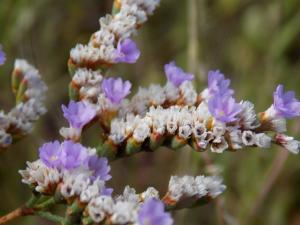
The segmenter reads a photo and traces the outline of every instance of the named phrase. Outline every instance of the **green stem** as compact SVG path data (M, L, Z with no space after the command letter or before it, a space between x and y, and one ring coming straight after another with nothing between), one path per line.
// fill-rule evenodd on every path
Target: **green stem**
M30 199L26 202L25 206L29 208L33 207L38 200L39 200L41 196L38 194L33 193Z
M51 221L54 222L59 223L63 223L64 219L63 217L56 215L53 214L49 212L39 211L38 211L34 213L36 214L34 215L37 215L41 217Z
M56 203L54 198L52 197L47 200L39 204L34 207L35 210L41 210L49 207L55 204Z

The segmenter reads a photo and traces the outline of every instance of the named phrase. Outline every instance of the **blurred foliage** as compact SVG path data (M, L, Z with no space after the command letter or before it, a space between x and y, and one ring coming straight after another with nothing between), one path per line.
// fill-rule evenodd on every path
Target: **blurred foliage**
M197 50L198 54L196 72L199 89L205 85L205 78L208 70L218 68L231 78L238 99L248 99L255 103L258 111L266 109L272 101L272 93L278 83L282 83L289 89L294 89L300 97L300 0L197 0L192 3L196 9L197 23L191 24L189 18L188 0L162 0L161 6L146 25L140 31L140 35L135 37L143 54L138 63L132 66L122 65L115 68L110 74L123 76L135 83L135 90L139 85L146 86L153 82L164 83L163 65L174 58L185 69L191 59L187 51L191 44L188 29L196 29ZM0 206L1 215L23 203L29 196L29 189L21 183L17 171L25 166L25 160L34 160L37 156L37 150L42 142L59 138L58 129L66 123L61 116L60 105L68 101L67 88L69 77L66 64L70 48L79 42L86 43L91 33L98 29L98 19L111 10L112 0L0 0L0 40L7 54L7 64L0 68L0 103L2 108L9 109L13 101L9 86L12 67L15 58L25 58L38 67L49 87L47 103L49 111L38 124L33 134L1 155L0 160L1 197ZM266 150L252 149L234 153L226 153L221 155L209 154L210 159L223 170L222 175L228 188L221 201L224 208L223 213L226 219L226 224L246 224L269 225L300 224L300 164L297 156L289 156L282 171L264 200L262 206L253 214L253 209L258 201L259 192L272 172L270 168L280 149ZM192 154L191 162L181 168L182 160L179 154L163 149L154 154L141 154L132 158L113 163L112 172L114 179L110 182L118 194L127 183L141 191L147 186L152 185L160 190L165 190L170 175L181 169L180 174L190 173L197 174L206 172L202 154ZM177 224L217 224L216 203L204 207L176 212ZM11 224L48 224L45 221L35 218L23 218ZM300 121L292 121L289 125L292 134L300 139ZM91 145L97 140L97 133L90 131L85 141Z

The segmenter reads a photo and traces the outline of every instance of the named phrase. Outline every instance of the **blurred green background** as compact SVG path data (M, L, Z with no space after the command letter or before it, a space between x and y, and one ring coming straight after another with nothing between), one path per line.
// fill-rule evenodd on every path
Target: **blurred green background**
M206 85L206 72L211 69L220 69L231 79L238 100L247 99L255 103L258 112L266 109L271 104L273 91L278 83L284 84L286 88L295 90L300 98L300 0L163 0L159 8L135 38L142 52L142 56L137 64L116 66L109 74L114 75L121 75L134 82L136 91L138 85L146 86L153 82L164 84L163 65L173 59L185 69L196 74L197 78L195 84L199 90ZM32 135L0 154L0 215L4 214L25 202L30 194L28 188L21 183L18 170L25 167L25 161L37 159L37 149L43 142L59 138L58 129L65 124L60 109L61 104L68 101L67 85L70 80L66 65L70 48L77 43L86 43L92 33L98 29L98 18L111 11L112 0L0 0L0 42L7 54L7 64L0 68L0 106L7 111L13 104L13 96L10 90L10 74L15 58L26 58L39 69L49 87L47 98L48 113L39 121ZM278 147L270 150L251 149L234 153L214 154L193 153L187 148L176 153L163 149L153 154L140 154L128 159L121 160L112 164L113 179L109 183L119 194L127 183L141 192L148 186L153 186L162 191L166 190L169 177L175 174L186 174L195 175L209 172L208 164L213 163L224 178L227 190L219 200L203 207L174 213L177 225L215 225L237 225L241 224L274 225L300 225L300 156L289 155ZM36 217L20 218L10 224L52 224ZM300 138L300 121L294 120L289 123L289 133ZM91 145L97 141L97 133L90 132L87 141Z

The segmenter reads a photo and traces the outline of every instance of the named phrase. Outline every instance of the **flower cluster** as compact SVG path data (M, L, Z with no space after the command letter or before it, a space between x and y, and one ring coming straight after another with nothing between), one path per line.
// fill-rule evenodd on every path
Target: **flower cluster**
M108 15L105 17L100 18L100 30L94 33L87 45L78 44L70 53L69 66L70 70L73 75L72 81L70 85L70 93L73 100L83 100L93 104L98 114L108 111L117 111L121 104L123 99L130 93L131 85L130 81L122 81L121 78L114 79L114 78L103 79L102 71L110 65L118 63L135 63L141 54L135 42L130 37L148 18L159 4L159 0L151 0L147 1L135 0L123 0L115 2L113 15Z
M65 141L61 143L55 141L44 144L39 150L39 154L40 158L36 161L31 163L27 163L28 166L26 170L19 171L23 178L23 182L32 186L38 192L42 194L49 195L59 192L66 199L76 196L80 198L84 202L88 202L93 196L97 196L100 194L110 195L112 190L105 188L105 182L111 178L109 174L110 168L107 159L97 157L95 149L86 148L80 144L69 141Z
M265 112L257 115L251 102L243 101L236 103L232 96L233 90L229 89L230 81L225 79L224 75L217 71L214 72L209 72L208 88L194 98L193 104L181 104L182 101L175 100L171 101L167 96L166 88L156 87L152 86L147 91L140 91L127 106L131 106L126 112L123 107L119 116L112 120L108 143L112 143L116 146L131 146L130 152L125 148L126 154L132 154L132 142L136 148L134 152L139 151L139 147L147 143L150 149L154 146L164 145L176 148L186 144L190 145L197 151L203 151L210 148L212 152L222 153L226 150L235 150L250 146L264 148L270 148L272 142L281 145L293 153L297 153L300 147L299 142L290 137L282 134L286 129L285 117L297 116L300 112L299 107L299 102L294 96L294 92L288 92L284 94L280 85L274 94L274 104ZM177 98L184 93L179 87ZM145 93L142 99L140 92ZM124 151L124 148L120 147L120 151ZM177 73L182 74L181 69ZM149 91L152 89L156 89L156 91ZM122 155L122 152L115 153ZM276 134L269 133L270 131ZM180 75L183 77L187 75ZM158 100L156 103L154 99Z
M153 188L149 188L144 192L140 194L136 194L135 189L126 186L124 190L122 195L117 196L113 197L107 196L100 196L92 200L87 207L85 216L90 218L95 223L100 223L106 221L110 221L109 224L130 224L143 225L150 224L157 225L161 224L168 225L174 224L169 214L165 212L165 206L159 199L159 195L157 190ZM148 207L157 207L152 209Z
M133 96L131 100L124 101L120 108L119 113L121 117L125 117L128 114L132 114L145 115L151 106L161 106L165 108L169 106L175 105L194 106L198 101L198 95L191 82L194 76L191 74L184 72L181 68L176 66L175 61L165 65L165 73L168 81L163 87L157 84L153 84L148 88L139 88L138 92Z
M41 79L39 72L32 66L28 64L25 60L19 60L21 59L15 61L15 67L12 76L12 87L15 94L17 103L15 107L6 114L0 110L0 148L5 148L12 144L13 139L17 139L27 134L32 130L33 124L37 119L47 111L44 105L44 99L47 88L45 84Z
M165 212L165 208L173 209L195 205L208 201L216 197L224 191L225 187L219 178L199 176L194 178L189 176L179 177L176 176L171 178L167 194L160 200L159 192L155 188L150 187L144 192L140 194L136 194L136 190L127 186L124 190L123 194L112 197L112 189L106 187L106 181L112 177L109 174L110 168L106 158L99 158L96 154L96 150L84 147L81 144L70 141L65 141L61 143L55 141L44 144L39 150L39 159L31 163L28 161L26 170L21 170L22 179L23 183L30 185L36 192L46 196L56 196L57 203L67 202L70 204L76 204L81 209L77 212L79 217L83 221L91 221L87 224L100 224L105 221L109 224L114 225L132 224L141 225L170 225L174 223L169 214Z
M135 63L139 57L140 53L134 41L130 39L131 35L136 32L136 29L146 22L149 15L153 13L154 9L158 6L160 0L139 1L141 0L121 0L115 5L116 13L113 15L108 15L100 19L100 30L94 33L87 45L77 44L76 47L71 50L69 64L79 67L96 68L100 66L118 63Z
M74 99L79 99L83 101L91 106L96 110L96 114L101 114L106 111L116 111L120 106L123 100L126 96L130 94L131 84L129 81L124 81L120 78L111 78L103 79L103 77L99 71L94 71L86 69L77 69L73 77L71 85L72 89L77 93Z
M222 184L222 179L216 176L209 177L201 176L194 177L190 176L182 176L184 177L173 176L170 180L167 194L164 196L163 200L167 206L171 209L188 208L194 205L200 201L208 201L211 199L215 198L226 190L226 186Z

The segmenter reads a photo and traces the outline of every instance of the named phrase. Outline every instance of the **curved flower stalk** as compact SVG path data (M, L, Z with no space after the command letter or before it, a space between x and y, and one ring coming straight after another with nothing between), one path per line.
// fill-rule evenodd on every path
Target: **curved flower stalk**
M15 62L14 69L12 75L12 90L15 95L16 99L16 106L12 109L6 114L2 111L0 111L0 149L4 149L10 146L14 142L31 132L34 122L38 120L40 116L44 114L46 110L44 103L45 93L47 89L46 85L41 79L39 72L25 60L17 59Z

